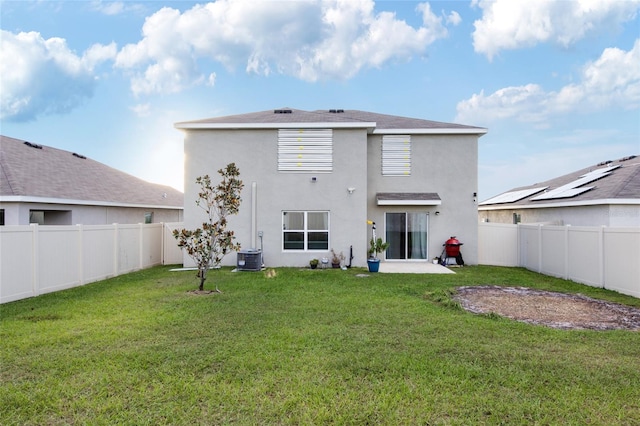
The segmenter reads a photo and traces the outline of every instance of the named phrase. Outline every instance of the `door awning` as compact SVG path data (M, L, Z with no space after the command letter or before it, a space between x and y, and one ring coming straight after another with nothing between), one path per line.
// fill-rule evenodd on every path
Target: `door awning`
M392 193L377 193L376 196L377 205L398 206L432 206L441 205L441 199L437 193L401 193L396 192Z

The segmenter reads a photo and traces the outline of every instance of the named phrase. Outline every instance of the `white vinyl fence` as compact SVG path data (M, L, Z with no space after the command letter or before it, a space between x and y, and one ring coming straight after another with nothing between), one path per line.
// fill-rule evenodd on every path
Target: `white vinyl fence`
M506 266L518 266L547 275L559 277L592 286L605 288L640 298L640 228L625 228L540 225L479 223L479 264Z
M172 230L182 223L160 224L132 224L58 226L40 226L36 225L0 227L0 304L82 285L160 264L173 264L182 263L182 253L172 235Z

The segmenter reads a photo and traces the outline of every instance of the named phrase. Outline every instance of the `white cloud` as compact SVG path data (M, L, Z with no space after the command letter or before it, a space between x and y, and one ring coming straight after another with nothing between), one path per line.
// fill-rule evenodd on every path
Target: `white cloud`
M150 115L151 111L151 106L148 102L144 104L138 104L129 108L139 117L146 117Z
M587 35L618 28L622 23L634 19L640 8L640 0L610 1L578 0L567 1L557 0L534 0L524 1L502 0L480 0L473 3L482 9L483 17L474 23L473 43L476 52L484 54L491 60L499 51L533 46L539 43L551 42L567 48Z
M123 2L119 1L113 1L115 2L107 1L108 2L100 1L94 1L90 4L94 9L104 14L109 15L116 15L121 13L125 10L125 6Z
M447 17L447 23L456 26L460 24L462 20L461 16L455 11L452 11Z
M631 109L640 107L640 39L638 39L631 50L627 51L616 48L606 48L597 60L586 64L583 68L579 82L562 87L559 91L546 91L537 84L503 88L487 96L482 92L457 104L457 121L483 123L510 118L525 122L531 122L541 126L553 115L577 112L590 112L612 107Z
M206 84L211 87L215 86L216 79L217 77L216 73L211 73L208 78Z
M94 68L103 61L114 57L117 49L114 43L108 46L94 45L80 57L69 49L64 39L58 38L44 39L38 32L23 32L16 34L2 30L0 41L0 91L2 95L0 103L0 117L12 121L27 121L35 119L39 114L64 113L73 109L92 96L95 85Z
M143 3L135 3L128 1L127 2L121 1L110 1L94 0L90 2L90 7L94 10L105 15L113 16L118 15L129 12L133 12L142 13L144 9Z
M404 61L423 54L428 46L436 40L448 36L444 21L456 24L460 16L454 13L447 18L434 15L428 3L419 5L418 10L422 16L423 25L418 28L412 27L389 12L375 13L373 0L343 0L273 1L219 0L213 3L198 5L181 13L176 9L164 8L147 18L143 27L143 39L137 43L127 45L119 53L115 65L132 73L132 91L137 94L160 92L176 92L196 84L211 82L198 67L198 60L204 58L219 62L229 69L244 68L245 72L263 75L279 73L310 81L328 78L345 79L352 77L364 68L382 66L389 61Z

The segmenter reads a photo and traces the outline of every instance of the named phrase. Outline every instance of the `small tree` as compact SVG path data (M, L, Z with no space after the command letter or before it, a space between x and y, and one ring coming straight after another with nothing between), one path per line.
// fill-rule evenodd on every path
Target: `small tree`
M244 186L243 182L239 178L239 170L234 163L230 163L223 169L217 170L223 179L217 186L213 186L208 175L198 177L195 182L200 185L200 190L195 204L203 209L207 215L207 221L202 223L202 227L194 230L181 229L173 231L173 235L177 239L179 248L184 248L189 256L193 259L197 266L200 281L199 290L203 290L208 270L220 264L224 256L230 251L236 251L240 249L240 243L234 243L235 236L233 230L227 230L227 216L238 213L241 200L240 193ZM216 292L220 291L216 282Z

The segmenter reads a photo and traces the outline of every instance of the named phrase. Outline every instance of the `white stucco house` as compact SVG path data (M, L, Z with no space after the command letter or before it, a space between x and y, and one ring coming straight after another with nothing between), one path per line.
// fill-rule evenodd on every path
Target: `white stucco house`
M243 249L262 249L266 266L306 266L310 259L328 256L331 249L345 254L348 266L366 266L368 243L372 231L366 220L375 221L377 234L390 244L382 260L388 262L426 261L440 255L445 241L455 235L463 244L462 250L466 264L477 264L477 173L478 139L488 131L484 128L353 110L323 110L307 111L289 108L176 123L175 127L184 132L185 170L185 227L191 230L202 225L203 213L195 204L197 193L196 177L208 174L217 182L217 171L232 162L236 163L245 186L239 214L231 218L230 225ZM236 263L236 256L226 256L224 264ZM185 256L185 265L191 261Z
M126 224L168 222L179 222L183 220L183 194L173 188L144 181L79 154L5 136L0 136L0 225L27 225L34 222L43 225L97 225L117 223Z
M640 158L635 154L613 161L607 161L543 182L524 187L516 188L481 202L478 207L478 217L481 222L544 224L557 225L627 227L640 227Z

